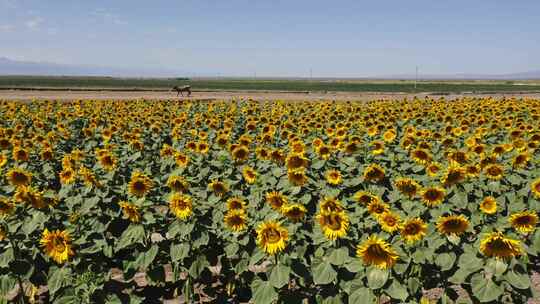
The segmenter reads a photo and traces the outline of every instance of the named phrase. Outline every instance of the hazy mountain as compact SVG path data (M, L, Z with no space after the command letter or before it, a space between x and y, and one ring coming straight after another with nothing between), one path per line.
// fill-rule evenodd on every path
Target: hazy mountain
M502 74L470 74L466 73L450 74L419 74L417 79L428 80L519 80L540 79L540 70L532 71L516 73ZM376 78L387 79L404 79L411 80L417 77L413 74L398 74L396 75L389 75L378 77Z
M129 77L181 77L191 74L185 71L169 69L127 68L99 66L85 65L72 65L43 62L36 62L12 60L4 57L0 57L0 75L28 75L43 76L47 75L54 76L106 76Z

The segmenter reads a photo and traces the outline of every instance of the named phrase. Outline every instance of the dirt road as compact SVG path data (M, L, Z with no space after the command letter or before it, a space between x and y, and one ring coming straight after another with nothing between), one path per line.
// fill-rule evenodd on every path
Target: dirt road
M324 93L320 92L308 93L280 92L240 91L221 91L219 92L194 92L190 99L220 100L241 99L250 98L258 100L291 100L295 101L310 100L341 100L360 101L384 99L402 99L406 97L410 99L415 96L422 98L429 96L440 99L440 95L431 95L424 93L413 94L401 93L377 93L355 92L332 92ZM165 99L178 98L187 99L187 97L176 97L176 93L143 91L135 92L103 91L33 91L11 90L0 90L0 99L9 100L21 100L44 99L64 100L83 99L138 99L142 98L151 99ZM484 95L462 94L456 94L446 95L445 98L448 99L465 96L475 96L484 97L491 96L496 98L507 97L517 97L540 98L540 94L488 94Z

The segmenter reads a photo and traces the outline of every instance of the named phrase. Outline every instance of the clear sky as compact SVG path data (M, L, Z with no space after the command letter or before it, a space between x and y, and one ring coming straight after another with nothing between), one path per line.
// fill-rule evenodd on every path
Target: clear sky
M476 73L493 74L540 70L540 0L530 0L376 1L320 1L316 0L226 1L187 0L183 1L95 0L0 0L0 56L21 60L122 67L165 68L203 74L246 76L256 74L262 76L308 76L311 68L314 76L354 77L405 74L413 74L416 65L426 74Z

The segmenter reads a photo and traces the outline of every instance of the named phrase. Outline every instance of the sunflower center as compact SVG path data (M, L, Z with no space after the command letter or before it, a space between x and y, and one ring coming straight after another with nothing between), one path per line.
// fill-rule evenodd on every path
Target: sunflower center
M524 226L531 225L532 221L531 217L527 216L523 216L516 218L515 223L516 221L516 224Z
M267 228L264 234L269 243L277 243L280 239L281 238L280 234L278 230L274 228Z
M60 238L54 238L52 241L52 246L53 246L55 251L60 252L66 251L65 250L66 247L64 241Z

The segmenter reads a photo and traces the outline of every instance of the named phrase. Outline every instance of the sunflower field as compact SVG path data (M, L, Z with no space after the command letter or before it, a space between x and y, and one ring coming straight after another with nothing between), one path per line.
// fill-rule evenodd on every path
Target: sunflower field
M382 100L367 102L296 102L240 100L204 102L169 100L77 100L69 102L36 100L30 102L0 101L0 292L2 300L23 303L159 303L167 300L186 303L524 303L540 297L530 278L540 273L540 230L536 229L540 207L540 100L479 98Z

